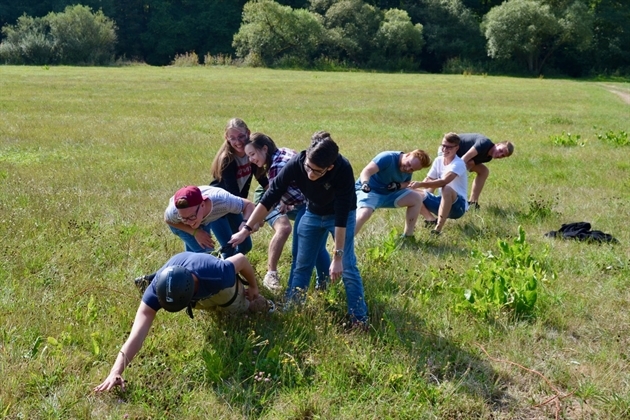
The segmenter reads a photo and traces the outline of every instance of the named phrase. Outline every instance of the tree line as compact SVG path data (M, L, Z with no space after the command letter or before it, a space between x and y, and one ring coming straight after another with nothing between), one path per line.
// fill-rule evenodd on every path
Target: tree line
M68 0L5 0L0 5L0 25L2 29L0 60L28 63L43 53L50 62L102 64L107 56L142 61L152 65L167 65L178 55L193 51L200 56L233 55L248 64L272 67L320 68L355 68L394 71L407 71L536 74L560 74L576 77L598 74L630 76L630 2L622 0L255 0L248 2L241 0L82 0L80 7ZM77 36L89 39L92 56L70 55L69 39L76 43ZM89 20L85 12L90 13L93 21L91 31L84 28Z

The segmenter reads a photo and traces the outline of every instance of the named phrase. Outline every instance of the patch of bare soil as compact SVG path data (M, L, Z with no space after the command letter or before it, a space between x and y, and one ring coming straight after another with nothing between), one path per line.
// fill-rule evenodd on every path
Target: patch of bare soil
M621 90L614 86L608 85L604 85L605 87L608 91L617 95L627 104L630 105L630 92Z

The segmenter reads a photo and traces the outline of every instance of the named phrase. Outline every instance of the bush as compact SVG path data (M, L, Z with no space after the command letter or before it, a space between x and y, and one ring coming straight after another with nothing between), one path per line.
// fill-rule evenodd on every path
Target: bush
M191 67L199 65L199 59L197 54L193 51L194 52L190 52L182 54L177 54L171 63L172 66L183 67Z
M94 14L88 6L75 5L66 7L65 12L56 14L52 13L46 17L49 22L52 35L59 53L61 63L68 64L107 64L113 60L116 40L115 23L100 11Z
M15 26L7 25L2 28L2 32L6 38L0 45L0 60L9 64L26 64L41 65L54 63L56 58L55 45L54 40L50 34L48 22L45 18L34 18L24 15L17 19L18 20Z
M104 16L102 12L93 13L89 7L78 5L66 7L63 13L50 13L42 18L33 18L25 15L19 18L15 26L5 25L2 29L5 39L0 46L0 60L12 64L33 64L38 65L59 63L66 64L107 64L113 60L116 39L115 26L112 20Z
M240 64L239 60L235 60L231 55L223 54L212 55L208 52L204 57L204 66L236 66Z

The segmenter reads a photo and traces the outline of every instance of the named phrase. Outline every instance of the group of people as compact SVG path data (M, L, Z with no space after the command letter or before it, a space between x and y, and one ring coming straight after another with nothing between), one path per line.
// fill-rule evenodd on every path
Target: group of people
M303 302L315 268L317 288L325 289L328 283L343 279L347 300L349 325L361 329L367 328L368 314L363 285L354 250L354 237L377 208L407 208L403 236L413 236L417 220L421 214L434 234L440 234L448 218L455 219L464 215L469 206L476 206L489 172L484 163L511 155L515 146L510 142L494 143L481 134L445 134L438 155L433 161L424 150L408 152L392 151L379 153L362 171L356 181L350 162L339 153L338 145L326 130L313 133L310 146L300 153L288 148L279 148L268 135L251 132L243 120L234 117L227 124L223 143L211 166L212 181L210 185L188 186L180 189L170 199L164 214L166 225L184 242L185 252L175 255L154 273L136 279L142 298L129 337L123 345L108 376L94 391L102 391L125 385L122 373L140 349L159 309L174 312L184 310L193 318L192 309L217 310L232 313L275 311L275 303L260 294L254 269L245 255L252 247L251 236L267 222L275 232L268 246L268 269L262 284L274 293L282 289L277 268L283 248L292 232L292 260L285 297L287 307ZM255 204L248 199L252 177L260 184ZM412 181L412 173L431 166L423 182ZM476 172L471 195L467 201L467 171ZM329 233L335 242L332 255L328 253L326 246ZM215 239L220 247L220 258L211 254L217 246Z

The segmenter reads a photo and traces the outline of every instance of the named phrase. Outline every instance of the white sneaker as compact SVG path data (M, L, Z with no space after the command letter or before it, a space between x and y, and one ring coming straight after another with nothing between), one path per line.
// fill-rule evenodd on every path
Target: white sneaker
M277 273L268 272L265 276L263 280L263 285L268 289L273 292L276 292L281 290L282 288Z

